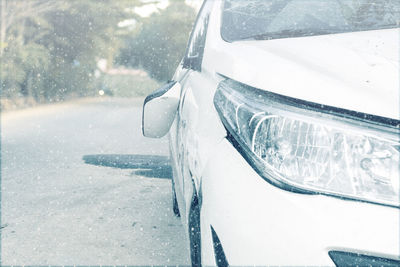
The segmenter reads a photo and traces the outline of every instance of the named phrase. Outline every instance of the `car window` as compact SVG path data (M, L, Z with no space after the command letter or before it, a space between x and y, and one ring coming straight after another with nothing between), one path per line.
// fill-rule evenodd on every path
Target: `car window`
M259 40L306 36L359 31L380 29L398 27L400 15L400 1L394 0L328 0L324 1L316 0L273 0L269 1L261 0L226 0L224 4L223 16L221 30L222 37L227 41L233 41L247 39L254 39Z
M190 38L187 50L185 57L183 61L183 67L188 69L192 69L196 71L201 71L201 67L205 45L207 31L210 13L214 2L213 0L209 0L204 2L202 7L200 11L195 25Z

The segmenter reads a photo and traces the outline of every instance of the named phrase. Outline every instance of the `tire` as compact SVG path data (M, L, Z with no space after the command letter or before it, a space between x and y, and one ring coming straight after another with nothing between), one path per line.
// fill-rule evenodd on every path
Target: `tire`
M215 260L217 267L228 267L229 265L220 240L213 227L211 225L211 229L213 244Z
M192 267L201 267L201 236L200 217L200 213L201 205L199 202L199 200L194 187L194 194L191 205L189 213L188 229L189 233L190 249L190 254Z
M180 217L180 213L177 200L176 195L175 189L175 185L173 179L171 180L172 188L172 204L173 212L175 216Z

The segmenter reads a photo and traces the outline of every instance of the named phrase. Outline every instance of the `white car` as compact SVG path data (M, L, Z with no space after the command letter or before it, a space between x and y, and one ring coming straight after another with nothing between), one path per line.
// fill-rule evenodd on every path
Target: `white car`
M300 266L400 266L400 206L399 183L400 177L399 42L400 0L206 0L200 11L190 39L187 51L171 82L146 98L143 113L143 134L149 137L162 137L168 133L173 174L174 212L180 215L190 239L192 266L215 266L271 265Z

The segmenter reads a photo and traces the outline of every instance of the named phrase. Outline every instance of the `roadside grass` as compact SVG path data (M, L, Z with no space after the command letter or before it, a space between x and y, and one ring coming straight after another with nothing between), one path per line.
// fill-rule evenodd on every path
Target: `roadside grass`
M115 75L105 74L101 87L99 90L103 90L107 94L118 97L132 97L145 96L155 90L159 87L159 83L153 79L147 76L133 75L127 75L117 74Z

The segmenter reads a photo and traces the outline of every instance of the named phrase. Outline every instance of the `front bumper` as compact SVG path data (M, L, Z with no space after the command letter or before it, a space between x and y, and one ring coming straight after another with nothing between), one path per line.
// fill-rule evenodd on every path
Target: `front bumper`
M202 177L202 209L201 213L203 239L202 243L203 265L215 265L210 227L212 225L219 237L229 264L233 266L242 265L312 265L335 266L328 253L332 251L341 251L358 253L392 259L400 259L400 233L399 224L400 214L399 209L320 195L311 195L288 192L278 188L268 183L260 177L227 140L223 140L209 161Z

